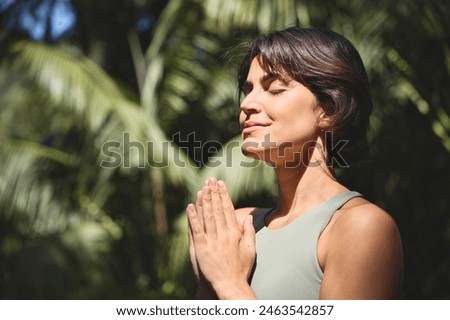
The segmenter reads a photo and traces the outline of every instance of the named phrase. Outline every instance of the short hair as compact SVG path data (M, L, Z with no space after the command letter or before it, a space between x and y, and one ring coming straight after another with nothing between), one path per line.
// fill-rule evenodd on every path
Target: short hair
M314 28L291 27L282 31L276 31L252 42L238 69L238 87L241 93L249 71L251 63L255 57L259 60L261 67L268 72L274 72L286 74L306 87L314 94L318 103L323 109L329 121L329 125L324 129L332 132L332 139L326 139L326 149L327 162L333 158L332 149L341 140L348 141L339 152L347 164L354 164L365 158L368 154L367 134L369 123L369 117L372 110L372 102L367 75L361 57L351 42L344 37L332 31ZM331 161L328 165L336 167L342 166Z

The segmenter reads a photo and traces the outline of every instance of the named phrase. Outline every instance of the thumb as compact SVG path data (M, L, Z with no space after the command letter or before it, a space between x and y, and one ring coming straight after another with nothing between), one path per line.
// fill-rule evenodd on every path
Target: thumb
M256 246L256 242L255 229L253 225L253 217L250 213L250 215L248 215L244 222L243 227L243 242L246 247L255 250Z

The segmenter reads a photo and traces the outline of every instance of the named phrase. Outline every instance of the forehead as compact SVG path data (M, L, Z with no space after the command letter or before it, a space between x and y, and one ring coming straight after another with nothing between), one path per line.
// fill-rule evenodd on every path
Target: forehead
M261 64L258 58L256 56L252 61L250 65L249 70L247 75L247 79L255 77L255 76L263 74L268 73L261 65Z
M247 76L247 81L264 81L269 79L280 79L284 81L292 80L292 78L286 71L281 68L277 68L276 65L270 63L270 64L259 56L253 58L252 62L251 62Z

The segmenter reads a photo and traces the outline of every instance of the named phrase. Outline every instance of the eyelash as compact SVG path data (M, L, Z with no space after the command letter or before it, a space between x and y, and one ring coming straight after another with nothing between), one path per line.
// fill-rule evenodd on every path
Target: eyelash
M278 95L285 91L284 89L274 89L272 90L268 90L269 93L273 95Z
M278 95L284 92L286 90L284 89L270 89L266 90L266 91L273 95ZM242 95L243 93L244 97L248 95L252 90L242 90Z

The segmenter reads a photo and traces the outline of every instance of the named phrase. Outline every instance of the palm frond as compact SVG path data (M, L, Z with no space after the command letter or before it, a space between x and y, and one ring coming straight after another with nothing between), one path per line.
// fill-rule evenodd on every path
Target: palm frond
M163 285L163 291L165 287L166 295L177 295L177 289L182 291L178 293L181 296L186 295L185 289L182 285L186 285L186 277L189 277L193 279L192 269L189 260L189 253L188 249L189 247L187 233L187 221L185 213L180 213L173 222L173 227L174 229L168 240L168 248L166 254L166 267L162 270L160 275L165 281Z
M6 137L2 143L2 147L5 148L5 152L9 152L6 150L11 150L12 152L17 151L24 153L28 153L40 158L54 161L59 163L63 165L73 167L79 163L79 158L75 155L70 155L65 152L58 149L33 142L29 141L10 138Z
M46 235L62 230L70 224L70 210L54 197L55 189L50 181L40 179L39 173L39 168L45 166L46 161L39 157L27 152L18 151L12 152L1 147L0 157L3 169L0 175L0 215L4 223L14 223L22 233L26 233Z
M293 26L299 22L305 25L309 24L307 8L302 2L292 0L269 1L271 0L245 1L207 0L204 4L208 18L208 27L219 32L230 32L230 30L249 29L257 30L262 33L277 29Z
M186 155L167 139L156 120L135 102L128 99L122 94L120 89L114 81L97 65L87 58L83 57L74 57L65 50L40 43L22 41L13 46L12 51L15 56L15 66L22 69L26 69L28 74L40 87L46 91L53 104L59 108L64 108L70 114L74 114L73 123L81 122L95 138L92 145L99 151L107 141L116 141L123 142L124 133L129 133L134 140L144 146L146 155L158 160L158 163L165 163L163 169L169 181L176 184L183 182L190 183L195 180L196 174L194 168ZM130 162L134 168L139 161L139 155L135 154ZM100 155L99 161L104 160L104 155Z

